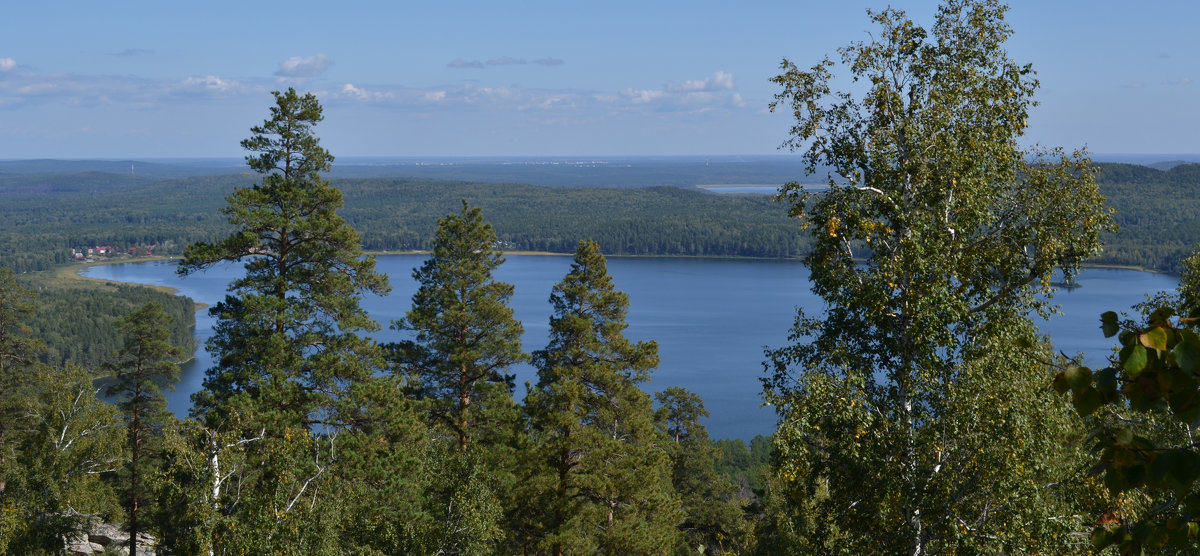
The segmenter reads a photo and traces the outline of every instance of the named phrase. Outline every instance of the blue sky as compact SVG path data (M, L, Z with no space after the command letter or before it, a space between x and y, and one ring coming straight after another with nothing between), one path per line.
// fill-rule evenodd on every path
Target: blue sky
M775 154L790 123L787 115L764 110L777 89L769 81L784 56L806 66L850 41L868 39L867 8L883 8L888 2L809 0L782 2L637 1L383 2L165 2L159 1L10 3L0 21L0 159L30 158L240 157L239 141L267 115L270 91L291 86L318 94L327 118L316 131L329 151L342 156L465 156ZM1009 54L1020 62L1033 62L1042 84L1027 141L1105 153L1200 153L1200 34L1195 31L1200 1L1148 1L1140 5L1106 0L1018 1L1011 4ZM896 2L918 22L930 23L937 2Z

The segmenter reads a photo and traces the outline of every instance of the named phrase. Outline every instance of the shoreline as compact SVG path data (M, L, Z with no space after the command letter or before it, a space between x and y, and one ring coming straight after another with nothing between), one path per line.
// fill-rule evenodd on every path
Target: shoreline
M74 282L82 284L101 284L111 282L110 280L82 275L83 271L90 267L97 266L177 260L181 258L177 256L150 256L126 259L96 261L80 263L70 263L46 272L58 281L69 283ZM799 258L718 256L655 254L640 255L622 254L620 255L606 255L606 258L664 258L730 260L751 260L755 261L772 260L799 262ZM1178 277L1176 274L1166 271L1134 265L1128 265L1105 263L1085 263L1080 265L1080 269L1100 269L1127 270ZM573 253L521 250L500 250L500 255L533 256L560 256L571 257ZM364 255L373 256L410 255L428 255L431 251L421 250L380 250L376 251L364 251ZM179 295L179 290L169 286L138 284L130 282L129 284L155 289L173 295ZM208 304L196 302L196 311L206 308Z
M96 266L102 266L176 260L181 257L165 256L151 256L126 259L85 262L74 268L71 263L49 271L55 277L68 284L74 282L80 285L98 285L112 283L112 280L92 277L82 274L86 269ZM167 286L143 284L132 282L120 282L120 283L153 289L159 291L176 296L180 295L179 289ZM192 301L196 312L208 307L207 303Z

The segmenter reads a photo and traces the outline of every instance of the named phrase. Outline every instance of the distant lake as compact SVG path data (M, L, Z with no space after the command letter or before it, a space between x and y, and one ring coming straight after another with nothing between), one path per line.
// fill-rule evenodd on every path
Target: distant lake
M700 395L712 416L705 422L713 438L746 438L774 431L776 419L773 409L760 407L763 348L784 345L798 305L813 313L821 310L821 302L809 290L806 268L794 261L613 257L608 262L616 287L630 296L628 337L658 341L661 363L644 389L653 392L680 385ZM1059 292L1055 299L1064 314L1042 324L1060 352L1085 354L1088 365L1102 365L1113 343L1099 332L1099 314L1108 310L1126 311L1149 293L1174 289L1178 280L1172 276L1117 269L1085 269L1079 277L1080 288ZM567 256L510 255L495 276L516 286L512 306L525 327L524 348L527 352L544 348L547 338L551 287L565 276L572 259ZM160 261L88 267L82 274L92 278L172 287L194 300L212 305L223 299L228 282L241 274L241 265L223 265L181 279L174 274L175 262ZM400 340L401 334L388 328L390 322L405 315L417 286L410 274L425 259L425 255L393 255L378 257L378 269L390 275L393 291L389 297L370 296L363 305L384 328L374 336L382 342ZM183 417L191 406L190 395L201 388L205 371L213 362L202 346L212 332L213 322L205 309L197 313L196 337L201 348L194 360L183 366L180 384L168 396L168 408ZM536 373L529 365L517 369L517 396L524 396L524 382L536 383Z

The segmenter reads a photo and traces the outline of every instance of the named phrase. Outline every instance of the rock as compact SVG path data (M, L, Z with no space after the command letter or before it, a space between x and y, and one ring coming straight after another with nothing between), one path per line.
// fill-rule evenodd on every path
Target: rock
M91 542L86 534L81 532L65 540L65 549L67 553L72 555L87 556L104 552L104 547L97 543Z
M88 534L88 539L92 542L107 546L115 543L120 544L127 544L129 539L129 534L119 526L107 523L97 523L91 529Z
M87 556L98 554L104 554L129 555L128 546L129 534L119 525L100 522L92 522L87 533L82 532L67 538L64 543L66 552L72 555ZM154 537L145 533L138 533L137 554L153 554L156 541Z

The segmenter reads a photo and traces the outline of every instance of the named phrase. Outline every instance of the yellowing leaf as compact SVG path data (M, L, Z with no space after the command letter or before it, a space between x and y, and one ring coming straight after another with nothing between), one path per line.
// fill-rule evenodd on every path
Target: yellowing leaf
M1139 341L1145 347L1163 351L1167 349L1167 335L1165 330L1156 326L1142 333L1139 337Z

